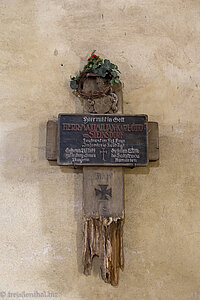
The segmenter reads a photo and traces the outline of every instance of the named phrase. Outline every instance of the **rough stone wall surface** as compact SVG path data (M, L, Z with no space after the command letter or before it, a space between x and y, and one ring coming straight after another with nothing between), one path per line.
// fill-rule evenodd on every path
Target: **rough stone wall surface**
M135 300L200 300L200 203L199 199L200 165L200 74L199 70L200 64L200 0L99 0L95 1L65 0L0 0L0 62L1 91L0 112L0 204L1 209L0 282L0 296L10 293L42 291L57 293L57 299L78 300L114 299ZM82 111L79 101L73 96L69 87L69 76L74 74L83 66L92 49L97 49L99 55L110 59L119 66L124 87L124 112L130 114L146 113L152 121L158 121L160 128L160 163L151 163L148 167L125 171L125 197L126 217L124 232L125 270L120 273L120 282L117 289L106 284L99 278L98 261L95 259L93 274L89 277L83 276L81 262L82 172L48 163L45 159L45 124L47 119L56 117L61 112L73 113Z

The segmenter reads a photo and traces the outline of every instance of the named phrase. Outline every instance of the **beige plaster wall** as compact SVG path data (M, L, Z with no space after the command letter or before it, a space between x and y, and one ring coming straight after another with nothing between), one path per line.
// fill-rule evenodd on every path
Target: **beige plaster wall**
M200 300L200 203L199 199L200 135L200 101L199 97L200 75L199 71L200 63L200 0L194 0L61 0L0 0L0 58L1 62L0 123L0 226L1 230L0 259L0 293L0 297L7 295L4 299L10 299L8 293L43 291L57 293L57 299L80 300L112 299L137 300ZM152 121L158 121L160 125L160 163L151 163L149 167L125 171L125 192L126 220L124 230L125 269L120 275L120 283L117 289L106 284L99 278L98 261L94 261L94 270L91 276L87 277L82 274L81 257L81 224L82 172L49 164L45 159L45 124L47 119L55 117L61 112L73 113L82 110L79 101L72 95L69 85L69 76L74 74L83 66L92 49L97 49L100 56L109 58L118 65L122 73L121 78L124 83L124 112L132 114L146 113Z

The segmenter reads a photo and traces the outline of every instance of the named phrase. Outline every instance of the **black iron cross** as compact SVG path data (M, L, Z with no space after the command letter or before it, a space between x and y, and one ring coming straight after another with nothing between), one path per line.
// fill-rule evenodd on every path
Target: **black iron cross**
M107 189L108 185L99 185L100 189L100 190L95 188L95 194L96 196L101 195L100 200L108 200L108 196L111 197L112 197L112 191L111 187L110 189Z

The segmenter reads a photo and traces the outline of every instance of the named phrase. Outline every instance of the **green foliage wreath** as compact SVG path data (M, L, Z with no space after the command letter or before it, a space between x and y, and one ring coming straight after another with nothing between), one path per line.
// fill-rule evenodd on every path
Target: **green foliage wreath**
M84 72L86 72L100 75L102 77L110 80L110 85L113 87L114 83L118 83L120 82L119 78L119 74L120 72L117 65L114 64L109 61L111 60L106 59L102 60L99 56L95 55L96 50L94 50L91 54L86 65L84 67L82 71L80 71L78 75L74 77L69 77L71 78L70 83L70 87L75 90L79 88L78 87L79 79Z

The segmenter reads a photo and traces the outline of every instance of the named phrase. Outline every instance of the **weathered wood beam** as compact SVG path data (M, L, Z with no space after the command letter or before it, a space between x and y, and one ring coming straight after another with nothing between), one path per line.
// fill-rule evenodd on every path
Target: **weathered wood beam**
M159 132L158 123L156 122L148 122L148 149L149 161L154 161L159 160Z
M119 268L123 269L124 264L123 247L123 230L124 214L123 181L123 167L83 167L83 240L83 255L82 257L85 276L91 273L93 255L99 256L101 276L104 281L114 286L118 285L119 277ZM123 105L123 99L121 85L118 85L114 91L117 95L118 99L118 109L117 114L122 113ZM96 113L101 113L107 109L106 106L106 101L95 105ZM89 113L87 99L84 104L83 111Z
M58 124L57 120L48 120L46 128L46 159L50 161L54 161L57 160L57 140L58 128Z

